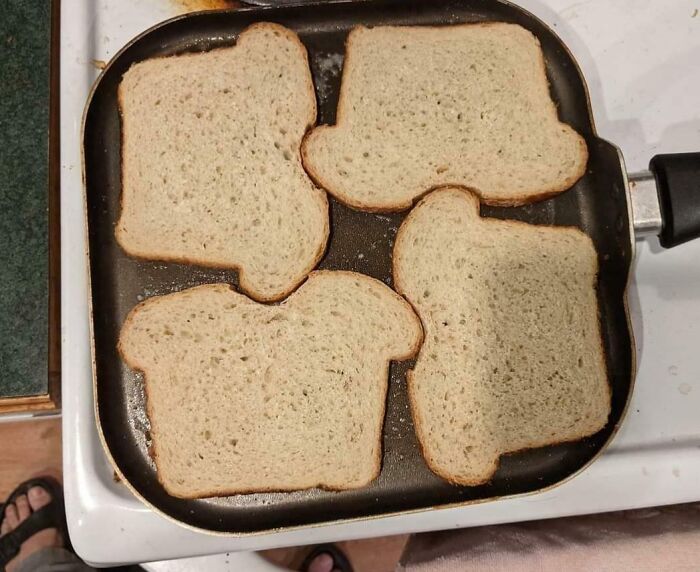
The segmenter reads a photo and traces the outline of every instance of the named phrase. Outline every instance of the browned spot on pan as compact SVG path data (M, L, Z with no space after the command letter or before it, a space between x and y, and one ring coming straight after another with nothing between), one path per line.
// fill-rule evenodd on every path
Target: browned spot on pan
M236 0L172 0L180 10L183 13L205 10L209 10L240 7L240 2Z

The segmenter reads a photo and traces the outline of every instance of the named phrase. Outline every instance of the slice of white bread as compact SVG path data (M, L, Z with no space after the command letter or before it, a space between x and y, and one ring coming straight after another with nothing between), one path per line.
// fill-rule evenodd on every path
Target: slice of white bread
M542 50L536 36L518 25L501 23L439 27L397 27L355 28L348 37L336 126L320 126L309 133L301 148L304 164L311 177L340 200L360 210L379 211L402 210L431 188L447 184L467 186L477 191L486 204L517 205L542 199L570 188L584 174L588 155L584 139L566 124L560 123L549 92Z
M325 192L315 187L302 168L299 145L308 127L316 121L316 104L306 50L294 33L276 24L255 24L241 33L235 46L202 53L147 60L131 67L118 87L122 122L122 211L116 230L117 241L128 254L149 259L177 261L224 268L238 268L241 289L258 300L269 301L282 298L305 278L323 254L329 233L328 208Z
M600 329L596 291L598 265L596 252L590 238L578 229L530 225L520 222L480 218L478 196L453 187L432 192L415 207L399 229L393 255L395 288L413 304L425 327L425 340L413 371L409 372L408 387L415 427L425 459L433 472L454 483L473 486L488 481L496 470L500 454L583 438L604 428L610 411L610 395Z
M388 381L389 360L411 358L420 346L422 335L421 323L407 302L381 282L357 273L317 271L291 296L278 306L261 305L221 284L202 286L147 300L132 310L122 328L118 350L130 367L144 372L148 411L158 478L171 496L194 498L260 491L286 491L309 488L350 489L365 486L379 474L381 462L381 438Z

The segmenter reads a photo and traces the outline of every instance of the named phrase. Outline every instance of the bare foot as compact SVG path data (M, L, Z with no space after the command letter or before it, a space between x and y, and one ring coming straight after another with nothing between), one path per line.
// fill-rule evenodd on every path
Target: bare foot
M333 569L333 559L330 555L326 553L322 553L317 556L313 559L309 565L308 572L337 572L337 569Z
M11 504L6 507L0 527L0 537L16 528L35 511L47 505L51 500L51 496L44 488L36 486L30 489L27 495L21 495ZM9 562L6 568L7 572L13 572L18 568L20 563L32 554L44 548L53 547L63 547L64 543L60 533L55 527L37 532L23 543L17 556Z

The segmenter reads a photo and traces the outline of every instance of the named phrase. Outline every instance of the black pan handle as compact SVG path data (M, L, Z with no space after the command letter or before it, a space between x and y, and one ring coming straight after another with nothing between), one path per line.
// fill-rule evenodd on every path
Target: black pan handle
M655 176L661 212L662 228L659 236L661 245L665 248L670 248L700 237L700 153L681 153L675 154L656 155L651 161L650 169Z

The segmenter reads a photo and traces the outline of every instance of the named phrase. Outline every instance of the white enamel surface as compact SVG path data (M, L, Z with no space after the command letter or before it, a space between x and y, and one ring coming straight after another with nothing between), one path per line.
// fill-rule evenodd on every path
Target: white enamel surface
M638 244L638 257L631 291L631 304L639 355L639 373L630 412L612 447L582 475L547 493L473 506L243 538L218 537L190 531L154 514L114 481L97 436L93 414L88 327L87 282L79 141L81 117L87 93L98 72L92 60L109 60L126 41L153 24L179 12L176 4L166 0L67 0L62 3L61 56L61 141L62 297L64 473L67 510L72 541L79 554L96 565L151 561L215 554L219 556L150 565L151 570L275 570L254 555L233 553L272 547L543 518L700 500L700 240L670 251L661 251L656 240ZM700 150L700 20L698 0L651 1L645 0L521 0L521 4L553 27L572 50L588 80L597 127L601 135L621 146L629 170L644 169L654 153Z

